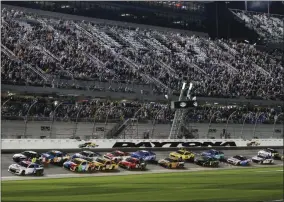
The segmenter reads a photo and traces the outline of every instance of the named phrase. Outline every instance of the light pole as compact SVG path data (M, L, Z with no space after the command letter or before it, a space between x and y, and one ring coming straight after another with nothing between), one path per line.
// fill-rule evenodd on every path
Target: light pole
M73 137L74 139L77 131L78 119L78 118L82 110L86 105L85 103L85 105L81 105L81 106L77 114L75 122L75 127L73 131Z
M241 134L240 134L242 138L244 126L245 122L249 116L253 114L253 112L249 112L245 117L242 125Z
M228 124L233 115L237 112L237 110L232 113L230 115L227 120L226 127L226 131L227 133L228 125Z
M217 110L219 111L214 112L212 116L210 117L210 121L208 126L207 135L207 139L208 139L210 127L211 127L211 123L213 118L216 114L221 114L221 111Z
M275 126L278 119L282 114L283 116L283 112L276 116L275 120L274 118L273 132L272 137L274 136L275 130Z
M23 133L24 138L26 138L27 124L28 120L28 116L31 109L38 101L34 101L29 108L25 117L25 122L24 135Z
M58 108L60 106L64 103L62 102L60 103L56 106L56 107L53 112L52 121L50 127L50 139L52 136L53 125L55 120L56 115L56 111Z
M253 137L255 137L255 135L257 123L258 120L261 115L265 113L263 112L259 114L256 119L255 122L253 134Z
M162 111L163 113L165 109L160 109L156 114L156 116L154 116L153 124L152 125L152 129L151 136L153 139L154 133L154 131L157 117L159 116Z
M145 108L144 104L143 106L138 109L135 113L132 119L135 120L135 119L137 115L141 110ZM139 123L137 118L136 121L136 136L138 140L138 125Z
M100 107L96 110L96 111L94 115L94 119L92 133L92 139L94 139L95 129L96 119L98 114L101 110L102 109L106 107L107 106L102 106Z

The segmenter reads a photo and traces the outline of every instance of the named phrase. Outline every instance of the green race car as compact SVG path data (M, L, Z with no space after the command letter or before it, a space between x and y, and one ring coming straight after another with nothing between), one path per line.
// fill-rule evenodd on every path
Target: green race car
M219 162L216 158L212 157L205 156L201 156L201 157L195 159L195 163L198 165L206 167L218 167L219 163Z

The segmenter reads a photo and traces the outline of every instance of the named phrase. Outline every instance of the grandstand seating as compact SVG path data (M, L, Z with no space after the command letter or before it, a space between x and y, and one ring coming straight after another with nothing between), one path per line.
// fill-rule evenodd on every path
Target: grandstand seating
M90 89L90 86L86 86L82 81L86 80L115 81L126 83L154 84L157 88L153 89L154 92L161 93L180 89L184 77L194 82L194 93L198 96L225 97L241 97L265 99L283 99L283 78L284 70L279 59L280 53L276 52L272 55L258 50L252 45L244 43L239 43L229 40L217 40L168 32L147 29L129 28L104 24L98 24L82 21L75 21L44 16L39 16L33 13L25 13L13 10L3 9L1 33L2 37L2 64L1 77L3 83L18 85L26 85L62 87L54 84L63 81L70 80L83 89ZM131 88L123 90L127 92L132 92Z

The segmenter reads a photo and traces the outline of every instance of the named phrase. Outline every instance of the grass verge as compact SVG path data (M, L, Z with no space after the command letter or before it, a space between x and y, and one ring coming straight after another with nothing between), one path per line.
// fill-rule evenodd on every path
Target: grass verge
M253 168L243 169L221 170L193 172L175 173L151 174L121 176L91 177L54 179L13 181L2 181L2 201L76 201L173 201L227 201L231 200L238 201L260 201L280 199L283 198L283 167L272 167L270 168Z

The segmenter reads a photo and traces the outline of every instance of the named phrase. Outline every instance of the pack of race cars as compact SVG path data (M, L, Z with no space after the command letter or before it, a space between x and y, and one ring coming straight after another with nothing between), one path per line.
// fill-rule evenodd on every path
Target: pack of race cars
M139 150L133 153L129 153L117 150L102 155L96 152L86 150L70 155L64 152L55 150L50 151L40 154L33 151L25 151L21 153L13 155L13 160L15 163L9 166L8 171L17 175L35 175L39 176L44 174L44 167L45 167L51 164L61 166L65 169L75 172L92 172L112 170L116 170L120 167L129 170L145 170L148 163L154 163L169 169L184 168L185 166L185 162L189 162L206 167L218 167L220 162L224 162L236 166L247 166L252 163L265 164L273 164L275 160L284 160L283 156L281 157L278 151L269 148L258 151L257 155L249 159L241 155L237 155L227 158L223 152L218 150L213 149L197 154L184 148L182 148L174 152L171 152L167 158L157 160L156 154L154 152L145 150Z

